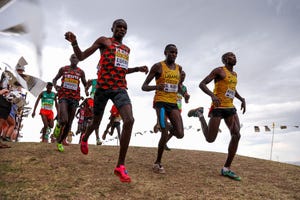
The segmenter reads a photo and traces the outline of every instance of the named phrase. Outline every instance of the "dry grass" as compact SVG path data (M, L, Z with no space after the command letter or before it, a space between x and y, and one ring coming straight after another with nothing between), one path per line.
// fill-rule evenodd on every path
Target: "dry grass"
M0 149L0 199L110 199L228 199L300 199L300 167L292 165L241 156L236 157L232 166L242 178L241 183L219 175L219 171L225 159L226 154L198 151L172 149L172 151L164 153L163 163L167 173L163 175L154 174L151 169L156 156L156 148L129 147L127 157L126 166L133 181L129 184L120 182L113 172L117 160L119 148L114 146L100 146L90 145L89 155L82 155L77 144L65 147L65 152L61 153L56 150L55 144L28 143L12 143L12 149Z

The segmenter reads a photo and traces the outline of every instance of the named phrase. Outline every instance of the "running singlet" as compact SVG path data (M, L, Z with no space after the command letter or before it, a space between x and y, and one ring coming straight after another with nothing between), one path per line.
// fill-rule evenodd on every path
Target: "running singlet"
M168 67L163 60L161 63L162 68L162 72L160 77L156 81L156 85L162 84L166 84L165 85L164 91L156 90L154 98L154 102L161 102L172 103L177 104L177 99L178 85L180 80L180 76L179 67L176 63L176 66L174 70L168 68Z
M220 108L230 108L234 107L233 102L233 100L235 96L236 87L237 83L237 77L235 73L231 73L226 67L222 67L226 75L225 78L216 82L215 85L213 93L218 97L221 103L219 107Z
M113 105L110 111L111 114L114 118L114 122L120 122L122 118L121 117L118 110L115 105Z
M82 71L81 69L77 67L74 69L73 70L70 66L66 66L64 67L63 68L63 77L61 81L62 82L61 87L61 88L58 92L58 97L59 99L64 98L71 99L80 100L80 87L79 87L81 75L82 75Z
M114 105L113 104L111 109L110 112L113 117L118 117L116 116L120 115L118 110L116 106Z
M78 123L81 124L83 123L84 119L84 111L85 113L84 108L79 108L79 114Z
M111 45L104 49L105 50L101 53L101 57L99 63L98 76L98 80L97 78L98 83L97 87L103 89L113 89L113 90L121 88L122 89L127 89L127 83L125 77L128 70L128 65L130 49L125 45L119 43L112 38L109 39L112 41L112 45Z
M92 79L91 84L92 87L91 90L90 94L91 98L94 98L95 92L96 91L97 79Z
M84 107L84 117L93 117L93 111L94 103L94 99L90 98L87 98L86 101L86 103Z
M55 97L55 93L53 92L47 93L49 92L45 91L42 93L41 102L41 107L42 109L51 110L53 109L54 101Z

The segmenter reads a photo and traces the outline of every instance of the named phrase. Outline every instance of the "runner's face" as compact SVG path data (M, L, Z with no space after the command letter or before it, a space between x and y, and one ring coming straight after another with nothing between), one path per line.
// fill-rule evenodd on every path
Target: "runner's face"
M237 61L236 60L236 56L232 53L231 53L227 55L226 58L226 63L231 66L234 66L235 65Z
M117 38L122 39L125 35L127 32L127 25L125 21L124 20L120 20L116 22L115 22L112 28L113 34L114 37Z
M75 54L73 54L70 58L71 65L77 65L79 61L79 60Z
M176 47L172 46L171 46L165 51L166 59L167 61L171 62L175 62L175 61L177 57L178 52Z
M48 92L51 92L53 87L54 86L49 85L46 87Z

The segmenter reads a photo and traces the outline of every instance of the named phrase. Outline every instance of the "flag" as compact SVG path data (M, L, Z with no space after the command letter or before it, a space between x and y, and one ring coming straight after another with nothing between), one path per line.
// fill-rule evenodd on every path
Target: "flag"
M281 127L280 125L280 129L287 129L287 126L286 125L282 125Z
M15 25L2 30L1 31L2 33L13 34L24 34L28 32L27 29L23 23L22 23Z
M22 55L18 61L17 65L23 67L27 65L28 64L26 60L25 60L23 56Z
M256 132L260 132L260 130L258 126L254 126L254 131Z
M264 126L265 128L265 132L267 132L271 131L269 127L268 126Z

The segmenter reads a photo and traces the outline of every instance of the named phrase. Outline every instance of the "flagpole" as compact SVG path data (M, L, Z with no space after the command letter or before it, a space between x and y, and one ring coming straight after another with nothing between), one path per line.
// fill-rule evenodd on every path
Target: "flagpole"
M273 121L272 127L273 131L272 136L271 149L270 156L270 160L272 160L272 151L273 147L274 135L274 131L275 125Z

